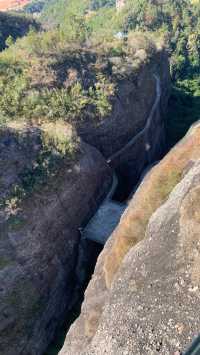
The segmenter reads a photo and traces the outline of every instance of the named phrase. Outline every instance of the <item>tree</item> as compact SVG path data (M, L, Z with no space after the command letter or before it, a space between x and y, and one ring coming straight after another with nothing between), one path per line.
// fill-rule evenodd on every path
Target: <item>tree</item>
M6 46L9 47L13 45L14 44L14 40L12 36L10 35L9 35L5 42Z

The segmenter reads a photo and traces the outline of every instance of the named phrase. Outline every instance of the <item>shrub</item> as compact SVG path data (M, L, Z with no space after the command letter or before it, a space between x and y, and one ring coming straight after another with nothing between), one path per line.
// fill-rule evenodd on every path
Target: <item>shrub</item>
M60 122L55 123L57 124L51 123L46 123L42 125L42 139L43 149L48 151L49 150L54 150L60 154L60 156L65 157L67 156L71 158L73 157L77 150L77 138L73 132L72 128L70 125L66 125L66 123Z
M141 32L137 32L131 31L128 35L128 42L127 40L128 45L128 49L131 53L135 55L137 51L142 50L146 51L147 57L151 57L156 51L156 46L152 39L145 33Z
M114 84L110 82L106 79L106 77L101 74L100 73L97 77L97 82L95 85L95 90L90 90L90 93L93 100L93 105L96 106L96 110L98 114L100 117L104 117L110 113L112 109L112 106L109 100L109 98L113 96L115 91Z

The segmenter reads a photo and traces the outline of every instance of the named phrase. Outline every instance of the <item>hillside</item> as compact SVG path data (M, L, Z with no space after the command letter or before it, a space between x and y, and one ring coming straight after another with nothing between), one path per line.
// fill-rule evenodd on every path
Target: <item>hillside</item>
M184 351L198 330L194 314L198 307L199 201L198 197L200 148L199 123L180 141L193 123L199 119L200 103L200 3L183 0L127 0L117 9L113 0L51 0L31 3L24 11L39 12L38 25L31 15L0 12L0 168L0 355L56 355L60 352L69 355L131 354L134 347L137 355L150 355L156 352L165 355Z
M27 16L11 13L6 13L0 12L0 51L6 47L6 41L9 36L11 36L14 42L18 37L20 37L24 36L29 30L31 26L32 27L39 30L39 26L36 22L36 21L31 18Z
M59 355L86 355L93 354L97 355L106 354L112 355L131 354L137 355L144 354L160 354L164 355L181 354L185 351L197 333L199 323L196 315L199 309L199 234L200 222L199 218L200 204L199 200L200 176L200 125L198 122L189 132L185 138L156 166L147 174L133 197L118 226L107 242L98 260L94 274L85 295L85 300L82 307L81 315L71 328L66 338L66 342Z
M86 259L80 273L76 271L82 246L79 229L86 224L108 193L112 185L114 164L116 169L126 169L128 179L136 182L144 167L162 156L165 146L165 137L163 114L169 97L170 85L168 58L163 48L157 48L156 44L145 37L144 44L150 43L151 52L144 46L141 58L141 48L132 47L132 42L123 44L124 60L118 55L113 58L112 45L107 51L76 47L67 47L60 58L56 51L51 53L51 67L49 60L45 63L46 55L41 56L40 47L37 36L37 56L29 56L28 39L18 40L15 46L20 52L24 61L12 62L12 47L0 55L0 59L7 59L10 66L1 72L4 88L1 97L1 112L2 122L0 134L1 149L0 164L4 168L1 174L0 203L0 228L1 232L0 277L4 285L4 293L0 295L0 315L7 308L7 319L3 314L1 323L3 331L0 335L0 354L6 355L14 353L24 355L30 353L42 355L53 338L56 329L64 320L65 315L72 309L74 301L82 297L83 289L88 280L87 269L92 268L94 255L98 255L94 245L86 242L84 255ZM108 164L108 158L123 148L133 137L138 135L137 144L127 148L126 155L121 155ZM140 133L145 125L149 125L148 115L152 124L147 130L148 138L144 135L141 140ZM136 170L136 160L132 161L130 157L136 156L139 149L141 154ZM163 88L161 94L157 92L155 72L159 78L159 86ZM16 75L16 82L6 80L8 76ZM147 154L144 146L151 141L151 148ZM135 177L131 172L131 164L135 166ZM33 72L27 70L32 64L34 58ZM8 327L11 323L13 332L8 332ZM162 105L162 110L157 102L158 98ZM126 107L120 104L126 100Z

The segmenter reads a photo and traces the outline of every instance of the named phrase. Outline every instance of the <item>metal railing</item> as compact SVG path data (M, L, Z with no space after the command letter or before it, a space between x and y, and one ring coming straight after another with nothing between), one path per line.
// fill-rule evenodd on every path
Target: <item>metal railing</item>
M186 351L183 355L200 355L200 335L198 335L193 341L191 345Z

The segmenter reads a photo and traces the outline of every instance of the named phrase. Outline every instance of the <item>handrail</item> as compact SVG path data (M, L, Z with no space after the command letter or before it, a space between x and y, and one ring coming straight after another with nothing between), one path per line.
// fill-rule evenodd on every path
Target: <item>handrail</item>
M107 163L110 164L114 158L118 156L128 148L134 144L141 135L145 133L145 131L149 129L151 122L154 117L155 112L160 101L161 95L161 90L160 79L155 73L154 76L156 80L156 98L154 103L152 107L146 123L143 129L135 136L122 148L107 159ZM108 193L103 201L101 205L105 203L107 201L111 200L118 184L118 179L116 174L114 170L113 174L113 178L112 185ZM90 224L91 224L95 216L95 214L94 214L89 221L87 225L84 229ZM82 232L82 227L78 229Z
M183 355L200 355L200 333L193 341L191 345L186 351Z
M161 90L160 79L155 73L154 76L156 80L156 98L149 115L146 123L143 129L136 135L123 147L118 151L116 152L107 159L107 163L110 164L112 161L114 159L123 153L128 148L133 145L142 134L145 133L146 130L148 130L151 124L151 122L154 116L154 114L160 101L161 95Z

